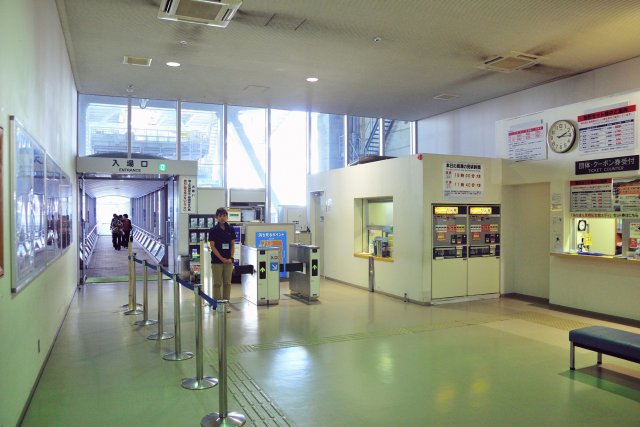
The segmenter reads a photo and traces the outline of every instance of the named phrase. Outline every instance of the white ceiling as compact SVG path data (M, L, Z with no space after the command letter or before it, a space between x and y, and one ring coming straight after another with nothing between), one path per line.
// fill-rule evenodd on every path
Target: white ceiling
M245 0L226 29L157 19L160 0L56 0L78 91L82 93L278 108L405 120L421 119L639 56L640 54L640 0ZM514 51L544 56L542 64L507 74L477 69L476 65L496 55L507 55ZM150 68L123 64L124 55L153 58ZM104 184L88 183L95 195L116 191L112 181ZM459 95L447 101L433 99L443 93ZM183 65L177 69L165 66L166 61L178 61ZM317 84L304 81L307 76L319 77ZM133 187L128 196L141 192Z
M245 0L226 29L157 19L160 0L56 0L78 90L82 93L128 96L127 87L132 84L134 97L174 99L312 111L406 120L421 119L638 56L640 52L640 0ZM515 51L545 56L543 64L508 74L480 70L474 66L495 55L505 55ZM123 64L124 54L152 58L151 68ZM460 96L444 102L432 98L445 92ZM166 61L178 61L183 65L176 69L165 66ZM314 84L305 82L306 76L316 76L321 80Z
M86 178L83 183L83 189L90 197L97 198L111 196L122 196L128 198L138 198L151 193L165 186L165 181L149 179L134 179L136 178L122 179L113 178L107 179L100 179Z

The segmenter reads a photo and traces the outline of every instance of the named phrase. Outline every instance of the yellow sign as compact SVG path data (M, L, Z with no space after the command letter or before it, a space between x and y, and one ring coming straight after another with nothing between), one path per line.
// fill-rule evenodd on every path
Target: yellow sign
M589 233L583 233L583 244L587 246L591 246L592 244L592 235Z
M438 206L434 207L434 213L440 215L454 215L458 214L458 207L456 206Z
M492 214L492 207L470 207L470 214L473 215L488 215Z

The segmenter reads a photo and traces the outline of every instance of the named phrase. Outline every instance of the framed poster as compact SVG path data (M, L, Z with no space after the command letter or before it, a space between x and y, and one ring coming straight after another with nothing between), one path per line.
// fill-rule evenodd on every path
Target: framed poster
M46 220L44 206L44 184L45 152L15 117L10 117L11 131L11 146L13 150L11 158L12 176L12 191L15 204L12 210L12 243L11 248L13 252L11 291L17 292L33 279L46 264L44 256L44 225Z
M10 116L10 146L12 150L10 154L12 198L15 202L11 212L11 232L12 270L11 291L16 294L28 284L52 262L59 257L72 242L72 230L73 194L70 179L16 118Z

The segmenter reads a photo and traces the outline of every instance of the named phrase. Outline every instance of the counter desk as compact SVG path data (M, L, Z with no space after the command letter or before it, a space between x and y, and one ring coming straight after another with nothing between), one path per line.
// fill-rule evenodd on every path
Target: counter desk
M616 256L600 255L588 255L576 253L550 253L550 279L549 300L551 304L619 317L640 321L640 260Z

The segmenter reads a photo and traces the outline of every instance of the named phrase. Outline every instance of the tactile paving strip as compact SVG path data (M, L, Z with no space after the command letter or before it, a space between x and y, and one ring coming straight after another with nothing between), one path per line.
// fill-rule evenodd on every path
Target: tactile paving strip
M479 317L475 319L459 320L447 322L360 333L305 339L284 341L271 343L236 346L228 349L230 355L252 352L304 346L312 346L340 342L362 340L371 338L422 333L426 332L515 319L521 320L563 330L569 330L592 325L581 321L530 311L504 315ZM240 412L244 414L254 425L261 426L276 427L285 426L294 427L295 424L286 414L250 376L238 362L232 360L228 365L228 391L241 408ZM207 349L206 353L213 366L217 366L217 349Z
M295 427L296 425L286 414L249 375L239 363L234 361L228 361L227 366L227 390L230 396L229 401L234 400L240 408L230 406L226 409L230 412L238 412L244 415L251 424L249 425L271 427ZM216 349L206 349L206 357L211 361L212 366L217 366L218 356Z

